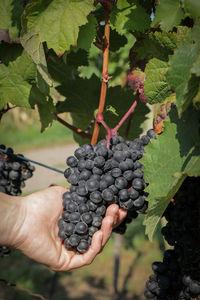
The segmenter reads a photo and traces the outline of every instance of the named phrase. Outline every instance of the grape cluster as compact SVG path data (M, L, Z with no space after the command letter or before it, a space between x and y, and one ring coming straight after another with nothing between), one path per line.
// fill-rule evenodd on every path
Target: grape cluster
M86 144L75 150L74 155L67 158L67 165L70 167L65 170L64 176L71 185L69 191L63 194L63 204L64 210L61 218L58 223L59 229L59 237L64 240L65 247L69 250L74 250L80 253L84 253L89 247L93 235L100 227L107 208L110 204L115 203L121 208L128 210L127 216L124 221L115 231L120 233L124 233L126 229L126 224L131 222L140 213L144 213L147 207L147 203L146 198L148 194L143 191L147 185L143 178L142 164L139 161L144 152L144 147L149 143L151 138L155 138L155 133L153 129L147 132L147 134L133 141L126 141L121 137L116 135L111 137L109 150L107 144L106 140L102 140L94 146Z
M30 164L29 162L25 162L19 159L15 156L12 148L6 148L5 145L0 145L0 192L2 192L10 195L17 196L21 194L21 188L25 187L25 185L24 181L31 177L32 177L35 167ZM0 258L1 258L10 253L10 249L6 246L2 246L1 248L0 246ZM1 150L5 150L6 153L2 153ZM24 155L19 155L22 156Z
M167 250L164 254L163 262L155 262L151 265L154 272L150 277L146 284L145 296L149 299L184 300L188 300L200 297L200 214L200 203L199 199L200 189L200 177L196 178L188 177L183 184L174 199L174 201L171 201L164 213L165 218L168 222L166 226L162 228L162 233L168 244L174 247L173 250Z
M25 187L25 180L29 179L33 174L35 167L28 162L23 161L15 156L12 148L7 148L3 145L0 145L0 192L2 192L10 195L17 196L21 194L21 188ZM6 151L6 153L1 153L1 149ZM19 155L22 156L24 155Z

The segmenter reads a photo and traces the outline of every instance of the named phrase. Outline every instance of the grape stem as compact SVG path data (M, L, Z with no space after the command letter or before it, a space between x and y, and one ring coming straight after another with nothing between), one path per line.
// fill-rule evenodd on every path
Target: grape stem
M138 99L136 99L133 103L132 105L122 118L120 121L113 129L109 128L109 127L104 120L103 115L103 113L98 113L96 118L96 122L103 125L106 130L107 134L106 141L107 139L107 147L109 150L110 144L110 140L112 136L117 134L117 132L122 125L126 120L133 112L138 102Z
M135 100L130 108L127 112L122 118L118 124L113 130L112 128L112 135L115 135L119 129L125 121L134 110L138 102L138 100Z

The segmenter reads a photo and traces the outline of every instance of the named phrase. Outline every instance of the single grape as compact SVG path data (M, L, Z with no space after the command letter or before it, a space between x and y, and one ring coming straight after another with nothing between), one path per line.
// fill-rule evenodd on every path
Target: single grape
M93 218L90 212L85 212L87 213L84 213L81 215L81 219L84 223L89 224L91 224L93 220Z
M84 222L78 222L75 227L75 232L78 234L86 234L88 230L88 227L86 223Z
M88 181L87 179L86 186L88 191L91 192L98 190L99 186L99 182L98 181L93 179L89 179Z
M114 196L114 191L113 193L112 189L108 188L106 189L104 189L102 193L102 198L107 202L111 202L113 200Z
M76 167L78 163L77 159L73 156L69 156L66 161L66 162L68 166L74 168L72 167Z
M84 253L88 250L89 246L89 244L87 240L81 240L77 247L78 252L80 253Z
M115 186L119 189L122 189L127 188L128 183L127 180L123 177L120 177L116 178L115 182Z
M98 228L101 226L102 222L102 217L98 215L97 215L93 217L92 225Z

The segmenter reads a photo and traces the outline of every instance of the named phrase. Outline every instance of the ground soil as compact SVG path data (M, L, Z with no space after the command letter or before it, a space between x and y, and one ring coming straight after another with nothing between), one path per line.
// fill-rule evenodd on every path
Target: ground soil
M77 147L77 144L73 143L73 144L62 145L58 146L54 146L46 148L39 149L23 152L23 155L28 158L39 162L59 169L63 171L66 169L66 158L71 155L73 155L74 151ZM63 174L59 173L37 165L33 165L37 168L36 169L32 178L26 181L26 186L23 190L24 193L29 193L29 192L45 188L52 184L61 184L63 185L66 181L64 178Z

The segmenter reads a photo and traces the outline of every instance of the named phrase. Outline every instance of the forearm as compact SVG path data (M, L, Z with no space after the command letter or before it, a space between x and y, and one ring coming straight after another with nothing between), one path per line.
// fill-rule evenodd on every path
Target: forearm
M23 225L26 214L26 209L22 197L18 197L12 196L2 193L0 193L0 246L3 245L13 247L17 247L19 242L18 239L22 225Z

